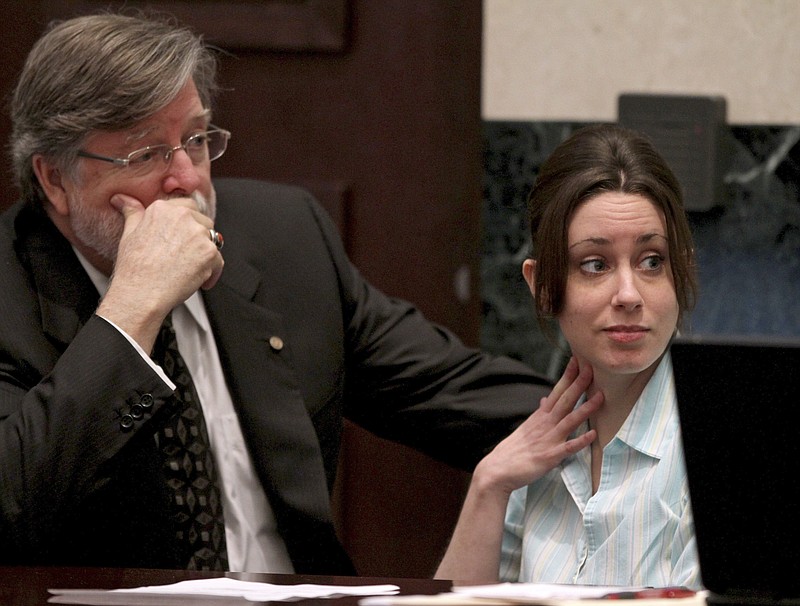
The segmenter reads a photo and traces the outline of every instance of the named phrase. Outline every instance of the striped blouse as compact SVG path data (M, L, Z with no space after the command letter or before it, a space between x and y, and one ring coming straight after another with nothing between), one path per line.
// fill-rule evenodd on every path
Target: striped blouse
M595 495L591 494L590 451L584 449L535 482L512 493L506 515L500 570L500 580L513 581L601 585L654 586L682 585L700 589L700 576L678 420L671 360L667 352L619 432L604 449L600 485ZM583 426L577 433L586 432L589 426Z

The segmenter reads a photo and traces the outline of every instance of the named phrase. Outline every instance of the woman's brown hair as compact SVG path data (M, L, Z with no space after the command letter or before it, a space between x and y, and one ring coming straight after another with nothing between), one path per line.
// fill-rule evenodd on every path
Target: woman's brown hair
M568 272L568 229L570 221L578 206L598 194L612 192L640 195L654 203L665 215L670 261L680 313L679 322L684 312L693 308L697 289L694 254L691 232L683 206L683 198L679 183L669 167L647 138L637 132L613 125L596 125L580 129L559 145L543 164L528 200L528 216L531 234L532 254L537 263L533 291L537 316L544 326L563 310Z

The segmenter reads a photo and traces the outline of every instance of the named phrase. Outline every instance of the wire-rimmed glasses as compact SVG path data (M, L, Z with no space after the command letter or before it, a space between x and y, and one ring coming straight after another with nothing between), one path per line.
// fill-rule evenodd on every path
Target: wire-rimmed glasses
M192 134L178 146L173 147L166 144L151 145L131 152L126 157L120 158L100 155L81 150L77 153L79 157L109 162L140 174L148 174L158 168L166 170L174 153L179 150L184 150L195 165L208 161L216 160L225 153L231 132L212 126L209 130Z

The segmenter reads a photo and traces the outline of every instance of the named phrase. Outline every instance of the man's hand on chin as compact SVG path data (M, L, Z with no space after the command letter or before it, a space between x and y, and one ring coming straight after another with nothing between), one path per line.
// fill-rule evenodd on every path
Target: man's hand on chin
M165 316L200 288L211 288L218 280L224 265L223 257L211 238L212 220L198 210L195 202L190 198L176 198L168 200L156 200L146 208L138 199L122 194L117 194L111 198L112 205L120 211L125 219L125 227L120 241L117 258L108 291L98 309L98 313L113 322L139 343L145 351L150 351Z

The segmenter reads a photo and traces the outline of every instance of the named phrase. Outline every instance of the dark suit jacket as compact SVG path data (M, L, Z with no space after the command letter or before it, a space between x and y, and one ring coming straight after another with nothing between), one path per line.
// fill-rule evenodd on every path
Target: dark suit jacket
M465 348L451 333L426 321L411 305L387 297L369 285L349 263L333 226L311 197L302 190L254 181L217 180L218 228L225 236L225 267L218 285L203 294L225 372L248 447L298 573L348 573L352 569L333 532L329 502L344 416L381 436L411 445L437 458L467 469L537 405L543 383L522 365ZM117 330L93 314L99 297L70 247L42 213L19 204L4 214L0 223L0 560L11 563L160 567L184 567L187 557L171 538L168 502L152 433L175 406L172 394ZM155 405L128 432L119 422L135 403L151 396ZM286 345L281 349L270 348L270 337L279 336Z

